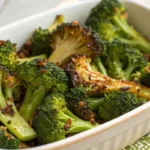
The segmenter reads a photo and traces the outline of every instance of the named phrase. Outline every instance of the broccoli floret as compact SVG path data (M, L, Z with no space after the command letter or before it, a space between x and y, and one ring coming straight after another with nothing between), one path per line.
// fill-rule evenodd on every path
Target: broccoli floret
M115 79L130 80L130 75L138 70L139 70L147 65L147 62L143 55L138 49L128 46L128 45L117 40L116 40L111 43L107 42L105 42L105 45L106 47L103 53L103 61L106 68L109 76Z
M78 87L72 88L65 94L65 95L67 103L67 107L75 114L82 119L85 120L89 121L94 122L95 120L96 115L95 114L88 105L89 104L88 99L89 101L89 97L88 96L85 88L81 86Z
M18 149L21 143L21 141L13 136L11 133L10 134L8 130L7 132L7 127L1 126L0 127L0 148L5 149Z
M56 64L48 62L47 61L46 59L34 59L34 60L20 64L18 68L17 73L20 79L21 79L25 82L27 87L25 97L23 103L20 108L19 111L19 112L23 118L27 121L29 121L32 117L34 115L35 111L38 106L42 101L46 95L49 91L58 91L63 92L67 91L68 87L68 78L64 71L59 67Z
M132 80L145 86L150 87L150 63L148 62L146 67L144 67L140 70L136 72L131 75L131 80Z
M99 101L99 115L100 119L105 120L103 121L108 121L118 117L136 108L145 103L146 103L146 99L143 98L139 98L133 94L128 92L122 91L115 91L107 94L105 94L104 98L101 98L96 101Z
M42 54L46 54L48 57L51 53L51 50L49 41L50 39L50 34L54 29L55 31L56 27L64 22L64 17L63 15L60 15L56 16L56 18L53 24L48 29L44 29L40 28L36 29L33 35L31 42L32 53L30 54L33 56L41 55Z
M66 61L68 58L69 57L74 54L86 54L86 55L94 57L99 56L99 55L103 49L103 43L100 39L97 33L93 31L89 28L81 26L79 22L75 21L71 23L64 23L61 25L57 27L57 29L52 32L51 36L51 40L50 45L52 49L53 52L52 53L48 59L49 62L60 63L60 64Z
M16 52L15 54L16 48L16 44L12 43L9 41L0 41L0 61L1 59L0 64L0 66L3 66L9 70L14 71L16 68L17 61L16 56Z
M130 81L119 80L113 79L107 76L105 76L99 72L92 69L91 65L92 59L84 55L79 55L81 56L73 56L70 61L66 64L65 69L69 77L73 87L80 86L84 86L89 95L94 95L112 92L113 91L119 91L117 90L123 91L127 91L135 94L140 97L147 98L145 99L150 99L150 88L143 86L134 82Z
M9 74L10 73L3 70L0 70L0 120L8 129L8 130L18 138L23 141L27 141L35 138L36 137L36 133L35 132L26 121L22 118L18 112L14 103L13 95L13 91L14 87L18 85L19 84L17 79L16 77Z
M8 69L10 71L15 72L15 70L16 70L19 63L22 63L26 61L29 61L36 58L43 58L47 57L44 55L36 56L37 57L24 58L20 59L22 58L17 58L16 49L16 44L12 43L8 40L6 41L0 41L0 66L2 68Z
M36 29L33 35L31 45L32 51L31 56L36 56L42 54L47 54L45 55L49 56L51 51L49 41L50 31L49 33L48 29L45 29L39 28L37 29Z
M51 95L47 96L43 102L38 108L37 114L33 119L33 126L36 131L38 135L38 140L39 144L43 144L50 143L63 139L68 135L66 134L72 134L79 133L86 130L91 129L99 125L97 124L93 124L90 122L81 120L70 111L66 106L65 97L60 93L52 93Z
M126 43L130 45L130 46L134 46L141 50L141 52L150 54L150 42L147 40L130 25L128 24L127 20L127 16L128 16L123 5L117 0L102 0L101 2L92 9L89 16L86 21L86 25L89 26L98 33L103 40L112 41L115 39L117 39Z

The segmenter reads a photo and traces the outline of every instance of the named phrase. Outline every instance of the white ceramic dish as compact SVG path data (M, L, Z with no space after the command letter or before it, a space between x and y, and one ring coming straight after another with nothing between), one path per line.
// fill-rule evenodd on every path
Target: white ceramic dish
M120 117L108 122L88 131L84 132L63 140L50 144L44 145L39 147L31 148L30 150L72 150L119 150L125 147L149 132L150 132L150 102L147 103L136 109ZM25 19L6 26L0 29L0 39L5 40L9 39L13 42L17 42L18 48L32 35L34 29L40 26L44 28L48 27L52 22L57 14L65 14L66 21L70 21L77 20L83 23L87 17L92 7L97 4L98 1L93 1L89 0L91 1L86 1L71 5L65 6L48 11ZM124 0L123 2L129 14L129 18L133 25L146 36L150 36L150 6L144 4L144 3L133 0Z

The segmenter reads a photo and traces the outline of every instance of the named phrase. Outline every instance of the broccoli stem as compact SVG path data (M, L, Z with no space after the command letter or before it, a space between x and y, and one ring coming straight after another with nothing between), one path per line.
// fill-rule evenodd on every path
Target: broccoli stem
M85 131L93 128L99 125L100 124L95 124L94 126L91 122L82 120L73 114L69 109L65 109L65 114L69 115L68 116L67 118L70 118L72 121L70 128L66 133L77 133Z
M45 54L41 54L43 55L34 56L25 58L17 58L17 59L20 64L25 62L28 61L28 62L33 60L36 59L43 58L43 59L47 57Z
M38 106L39 106L46 95L47 94L47 90L43 87L42 86L36 89L32 89L34 88L30 85L27 88L27 89L26 93L25 98L19 110L20 115L28 122L33 116Z
M135 68L133 64L131 65L132 64L128 65L128 66L125 70L125 76L126 80L130 80L130 76L134 69Z
M88 105L91 109L95 111L96 110L98 110L101 103L103 103L104 98L92 98L90 97L87 99Z
M116 16L113 18L113 19L116 24L127 34L131 37L133 38L133 42L132 40L127 41L129 40L122 40L125 42L133 45L133 46L137 44L138 44L138 46L142 49L140 50L144 53L150 54L150 43L139 34L135 29L130 26L129 26L127 22L122 20Z
M0 108L4 108L6 105L4 97L2 93L2 71L0 71Z
M2 92L2 88L1 88L0 89L0 120L14 135L18 138L23 141L26 141L34 139L37 136L36 133L30 126L20 115L17 110L15 105L13 101L12 93L12 89L7 87L8 86L4 86L4 93L6 96L5 98ZM5 108L7 107L11 107L12 109L13 114L3 113L1 110L7 109ZM1 86L2 87L1 79L3 78L0 78L0 82Z
M94 59L94 62L99 72L100 72L104 75L107 76L107 72L100 58L101 57L98 57Z

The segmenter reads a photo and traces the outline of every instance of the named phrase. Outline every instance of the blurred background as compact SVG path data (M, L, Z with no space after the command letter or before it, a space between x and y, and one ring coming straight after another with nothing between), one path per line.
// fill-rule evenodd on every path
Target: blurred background
M78 2L82 0L0 0L0 26L4 26L5 25L15 21L29 16L32 15L48 10L52 8L57 7L61 5L66 4L64 5L74 2Z
M63 5L65 5L69 4L73 2L79 2L84 0L0 0L0 27L13 22L17 20L22 19L31 15L33 15L41 12L44 11ZM144 2L150 5L150 0L139 0Z

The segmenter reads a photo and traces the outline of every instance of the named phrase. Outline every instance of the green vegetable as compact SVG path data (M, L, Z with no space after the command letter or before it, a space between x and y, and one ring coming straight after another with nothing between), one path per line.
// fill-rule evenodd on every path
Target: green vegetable
M0 126L0 148L5 149L18 149L21 143L21 141L13 136L12 134L8 132L6 127L2 126Z
M88 94L91 95L99 95L104 93L108 93L114 91L127 91L132 93L140 97L146 98L148 101L150 98L150 88L143 86L134 82L129 81L125 81L113 79L107 76L105 76L101 73L93 69L91 65L92 61L93 60L85 55L76 55L78 56L73 56L70 61L66 64L65 69L69 77L71 83L73 87L81 86L85 87Z
M18 85L19 84L17 79L16 77L9 74L9 73L2 70L0 70L0 120L8 129L8 130L18 138L23 141L26 141L34 139L37 136L35 132L26 121L22 118L18 112L16 107L14 103L13 95L13 91L14 87Z
M52 51L52 53L48 59L49 62L60 63L60 64L63 63L69 59L71 55L78 54L85 54L92 57L96 57L99 56L99 55L103 49L103 43L100 39L97 33L93 31L89 28L82 26L79 22L75 21L71 23L64 23L57 27L57 29L52 32L51 36L51 40L50 44Z
M32 50L32 54L30 55L35 56L43 54L46 54L48 57L51 53L50 42L50 33L57 28L57 26L63 23L64 21L64 17L63 15L59 15L57 16L56 17L56 18L53 24L47 29L45 29L39 28L35 30L32 38L31 46Z
M105 94L104 98L101 98L96 101L99 101L99 117L105 121L108 121L118 117L136 108L145 103L146 103L146 99L142 98L139 98L135 96L135 95L128 92L116 91L112 92L107 94ZM91 104L93 103L91 100Z
M44 59L34 59L34 60L20 64L18 68L17 73L20 79L22 79L26 84L26 88L27 86L25 97L23 103L20 108L19 111L19 112L23 118L27 121L29 121L33 116L37 107L42 101L48 92L52 91L56 91L65 92L68 88L68 79L64 71L59 67L56 64L48 62Z
M130 25L128 24L127 20L127 16L128 16L123 5L117 0L102 0L101 2L92 9L89 16L86 21L86 25L89 26L98 33L103 40L112 41L115 39L117 39L121 41L126 43L131 46L137 47L141 52L150 54L150 42L147 40Z
M97 124L91 124L90 122L81 120L76 116L69 110L68 110L66 106L65 97L60 93L52 93L51 95L47 96L43 102L38 108L37 114L33 120L33 126L36 131L38 135L38 140L39 144L43 144L50 143L63 139L68 135L66 134L73 134L82 132L86 130L91 129L97 126Z
M15 72L17 68L19 63L22 63L26 61L29 61L36 58L43 58L47 57L45 55L41 55L36 57L24 58L20 59L22 58L17 58L16 49L16 44L12 43L8 40L6 41L0 41L0 61L1 59L0 63L0 67L6 69L11 70L9 71Z
M105 50L103 54L103 59L104 65L107 70L109 76L115 79L130 80L132 73L134 73L147 65L147 62L143 55L138 49L134 48L131 47L126 44L123 43L117 40L116 40L111 43L107 42L105 42L105 46L106 46Z

